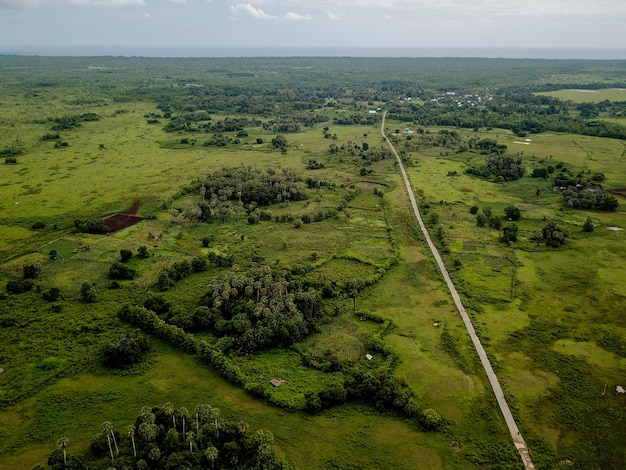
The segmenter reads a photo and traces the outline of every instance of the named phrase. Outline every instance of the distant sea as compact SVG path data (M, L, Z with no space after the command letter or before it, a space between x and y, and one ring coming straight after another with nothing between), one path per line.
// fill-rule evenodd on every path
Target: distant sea
M626 60L626 49L592 48L451 48L444 47L420 48L401 47L397 48L387 47L382 48L362 47L218 47L184 46L4 46L0 45L0 55L53 56L114 56L137 57L378 57L398 57L419 58L423 57L500 58L575 59L593 59L597 60L612 59Z

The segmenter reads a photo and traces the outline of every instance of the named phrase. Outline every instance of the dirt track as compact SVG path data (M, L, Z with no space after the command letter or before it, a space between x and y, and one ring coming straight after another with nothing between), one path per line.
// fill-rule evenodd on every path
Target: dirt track
M409 179L401 160L395 148L384 132L386 114L385 110L381 126L381 134L389 145L396 158L401 171L414 213L431 251L443 276L480 359L511 435L515 446L520 454L526 470L534 470L535 466L532 461L526 444L512 415L496 375L474 329L470 319L452 282L445 266L431 238L421 217Z

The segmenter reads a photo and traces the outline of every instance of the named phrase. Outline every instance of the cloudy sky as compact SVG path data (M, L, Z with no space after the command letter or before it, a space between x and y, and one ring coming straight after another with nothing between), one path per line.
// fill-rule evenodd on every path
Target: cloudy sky
M238 47L357 47L416 48L446 47L587 48L616 48L626 50L626 0L0 0L0 53L17 51L21 46L112 46L111 51L120 46L186 46L215 48Z

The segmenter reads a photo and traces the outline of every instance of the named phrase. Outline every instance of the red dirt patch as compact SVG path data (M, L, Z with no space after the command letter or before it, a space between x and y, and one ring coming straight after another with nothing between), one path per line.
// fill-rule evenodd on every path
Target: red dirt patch
M138 216L133 214L125 214L117 213L119 214L114 214L103 220L108 232L115 232L128 227L136 224L143 220L143 217Z
M133 203L133 204L130 209L125 214L135 215L137 212L140 206L141 202L140 200L135 200Z

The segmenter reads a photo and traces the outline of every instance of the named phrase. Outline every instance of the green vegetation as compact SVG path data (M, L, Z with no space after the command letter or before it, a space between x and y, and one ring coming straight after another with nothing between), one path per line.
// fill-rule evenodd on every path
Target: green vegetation
M623 87L623 62L450 59L183 59L2 57L0 103L0 207L0 368L0 468L80 468L180 468L408 468L520 468L520 462L472 345L424 244L393 156L380 137L381 112L387 110L386 132L406 166L423 215L496 370L537 468L620 468L625 460L623 397L616 389L625 373L626 327L623 320L624 192L626 185L624 106L611 89ZM557 98L560 88L596 89L603 100L582 103ZM194 414L196 403L212 403Z

